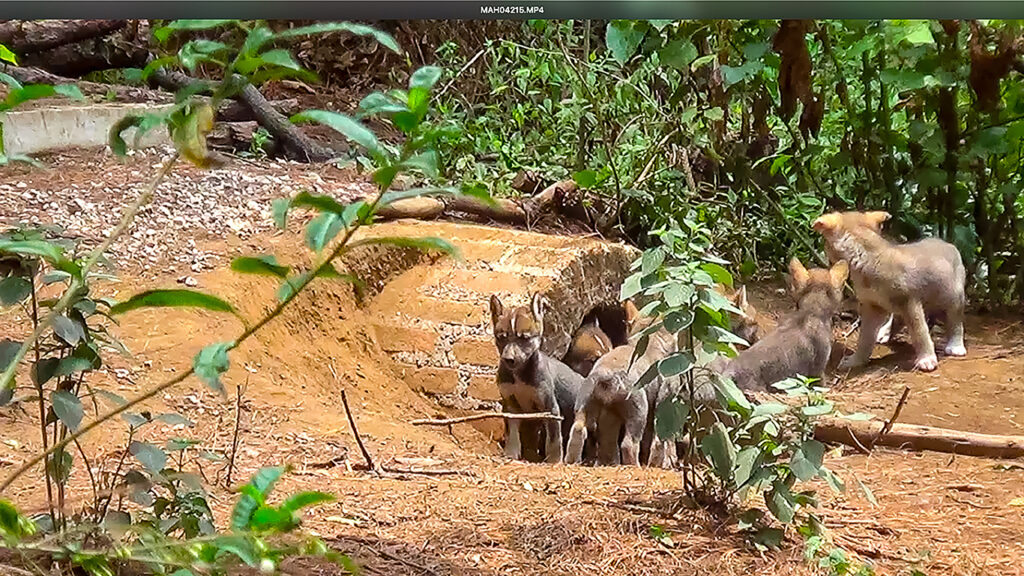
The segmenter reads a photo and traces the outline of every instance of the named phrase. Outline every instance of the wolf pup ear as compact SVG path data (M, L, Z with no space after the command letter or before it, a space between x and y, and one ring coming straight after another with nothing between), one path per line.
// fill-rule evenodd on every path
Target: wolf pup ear
M883 223L891 219L891 215L887 212L883 211L873 211L864 213L864 219L871 225L876 228L880 228Z
M639 311L632 300L626 300L623 304L627 325L631 327L634 325L639 318Z
M532 298L531 305L531 311L538 324L542 323L543 318L547 305L546 298L540 293L535 293Z
M496 325L504 310L503 304L499 298L496 294L492 294L490 298L490 309L492 317L492 323Z
M841 289L847 280L849 273L849 266L847 260L841 260L834 264L829 271L830 279L833 286L837 289Z
M841 214L833 212L833 213L824 214L815 220L812 225L812 228L819 233L823 233L831 231L837 228L840 222Z
M734 293L731 299L736 306L742 310L748 306L747 292L744 284Z
M790 262L789 266L791 291L794 293L801 291L808 283L810 276L808 271L795 256Z

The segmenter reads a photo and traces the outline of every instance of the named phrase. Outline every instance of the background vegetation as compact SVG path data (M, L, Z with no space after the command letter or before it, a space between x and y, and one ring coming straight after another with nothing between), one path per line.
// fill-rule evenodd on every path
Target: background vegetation
M673 221L680 225L691 208L712 233L716 248L746 276L779 268L793 254L813 260L816 239L807 234L810 222L824 210L883 209L893 213L892 233L907 240L935 234L956 243L967 262L976 302L1003 304L1020 299L1024 274L1024 204L1019 195L1024 137L1019 21L532 21L502 39L492 37L478 53L468 53L452 41L438 47L436 58L459 77L445 80L457 87L442 93L441 116L461 124L463 136L452 140L444 163L451 172L494 187L496 194L509 194L515 173L526 168L552 178L572 177L591 192L590 203L608 215L605 232L618 231L647 245L646 231Z

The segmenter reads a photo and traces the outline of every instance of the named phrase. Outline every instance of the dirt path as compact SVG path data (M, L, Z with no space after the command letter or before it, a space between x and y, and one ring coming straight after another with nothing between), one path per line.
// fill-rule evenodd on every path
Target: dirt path
M348 290L323 281L256 339L232 354L227 387L243 386L240 448L231 484L238 484L261 466L291 463L296 467L279 489L315 488L337 494L339 501L311 510L306 525L361 561L369 574L717 574L813 574L797 546L764 555L748 547L730 526L678 505L679 476L665 471L546 466L504 462L495 445L469 425L436 430L410 426L408 420L438 413L440 409L401 381ZM1024 509L1014 501L1024 496L1024 468L1013 462L878 450L869 457L836 450L826 459L851 488L837 497L821 486L823 515L835 543L875 565L877 574L986 575L1019 574L1024 551ZM904 386L913 389L900 421L996 433L1024 434L1018 422L1024 405L1023 327L1014 320L972 316L968 328L968 358L943 361L934 374L915 374L898 367L904 356L883 358L862 374L836 383L836 396L848 411L866 410L887 418ZM222 269L229 257L242 252L275 252L284 260L300 258L301 236L271 233L265 206L295 181L313 176L263 167L271 180L252 198L244 187L234 195L242 204L226 218L244 218L247 232L241 235L215 218L202 225L189 225L152 241L160 259L149 268L125 266L122 282L102 289L122 296L144 287L174 285L186 273L201 287L237 303L246 317L256 317L274 300L274 282L261 278L243 277ZM241 329L236 320L204 313L170 313L158 310L127 314L117 332L135 355L129 358L111 357L90 383L128 397L182 371L202 345L231 338ZM35 190L60 207L80 196L107 211L124 200L108 182L85 188L104 169L118 176L122 191L145 181L142 174L116 172L110 160L54 172L0 170L0 203L47 222L75 216L17 190ZM221 398L191 380L151 404L151 410L173 409L195 422L195 427L153 425L143 437L156 441L179 435L200 439L207 450L226 455L234 436L235 397ZM379 479L366 472L347 428L337 391L344 385L365 440L377 460L393 466L458 470L466 474ZM39 448L30 411L0 409L0 471L8 471ZM126 433L116 422L83 445L97 472L111 469L120 456ZM194 461L214 485L211 502L222 524L234 498L224 486L225 463ZM211 264L194 271L160 246L188 245L186 238L204 229L212 233L195 241L196 253L209 254ZM221 187L186 171L177 185L190 192L163 197L169 201L220 194ZM7 495L20 503L42 504L37 480L25 479ZM15 338L23 328L21 312L8 309L0 317L0 331ZM755 304L772 313L785 304L767 289L753 292ZM332 573L327 567L300 561L286 567L291 574ZM359 191L360 185L335 174L329 186L339 190ZM86 472L78 464L71 484L87 494ZM872 489L878 507L860 495L854 476ZM224 180L252 178L246 167L218 176ZM654 525L671 535L670 545L650 537ZM149 246L145 232L124 245ZM256 199L261 209L245 210L247 199Z

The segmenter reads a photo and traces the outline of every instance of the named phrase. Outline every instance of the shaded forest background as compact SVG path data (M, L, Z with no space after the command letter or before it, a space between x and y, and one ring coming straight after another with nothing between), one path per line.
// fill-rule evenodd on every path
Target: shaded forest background
M893 214L890 234L905 241L936 234L953 242L963 253L971 275L972 301L988 307L1018 302L1024 288L1024 204L1020 197L1024 123L1020 22L1005 21L580 21L423 21L370 23L393 34L407 54L398 57L367 37L336 33L291 44L298 61L318 76L268 81L261 90L269 98L315 98L318 106L350 113L371 89L404 81L416 67L432 63L446 69L438 88L439 147L444 175L451 181L511 198L536 192L551 182L572 178L580 188L566 214L606 234L646 244L650 230L692 218L707 225L719 250L745 278L773 272L791 257L820 258L808 224L824 210L883 209ZM55 76L122 85L143 84L142 71L154 58L174 52L183 40L154 41L147 21L91 21L90 26L53 22L45 35L21 22L0 22L0 42L19 55L22 71L36 66ZM185 72L199 78L205 74L201 52ZM304 23L279 21L270 24L279 29Z

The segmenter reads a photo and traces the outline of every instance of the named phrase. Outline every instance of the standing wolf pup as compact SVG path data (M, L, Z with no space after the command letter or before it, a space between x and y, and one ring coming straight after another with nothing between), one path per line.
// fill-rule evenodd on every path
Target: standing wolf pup
M860 212L829 213L817 218L812 228L823 235L828 256L833 261L844 259L850 263L850 276L859 304L861 323L856 351L839 365L843 369L863 366L868 362L880 332L892 313L902 318L909 329L911 343L915 352L915 368L924 371L936 370L938 363L927 320L929 316L944 318L947 337L945 353L950 356L966 356L963 321L966 302L965 291L966 273L960 253L952 244L936 238L928 238L900 246L890 242L881 235L881 225L891 217L886 211Z
M531 455L539 452L541 431L545 437L544 449L545 461L551 463L561 462L563 454L563 439L567 437L573 423L575 401L584 378L558 360L547 356L541 349L545 302L542 294L534 294L530 306L506 309L496 295L491 295L490 304L495 342L500 359L497 375L497 385L502 401L503 411L510 413L531 413L548 412L564 420L545 420L542 425L535 421L506 420L506 434L505 456L517 460L524 454Z

